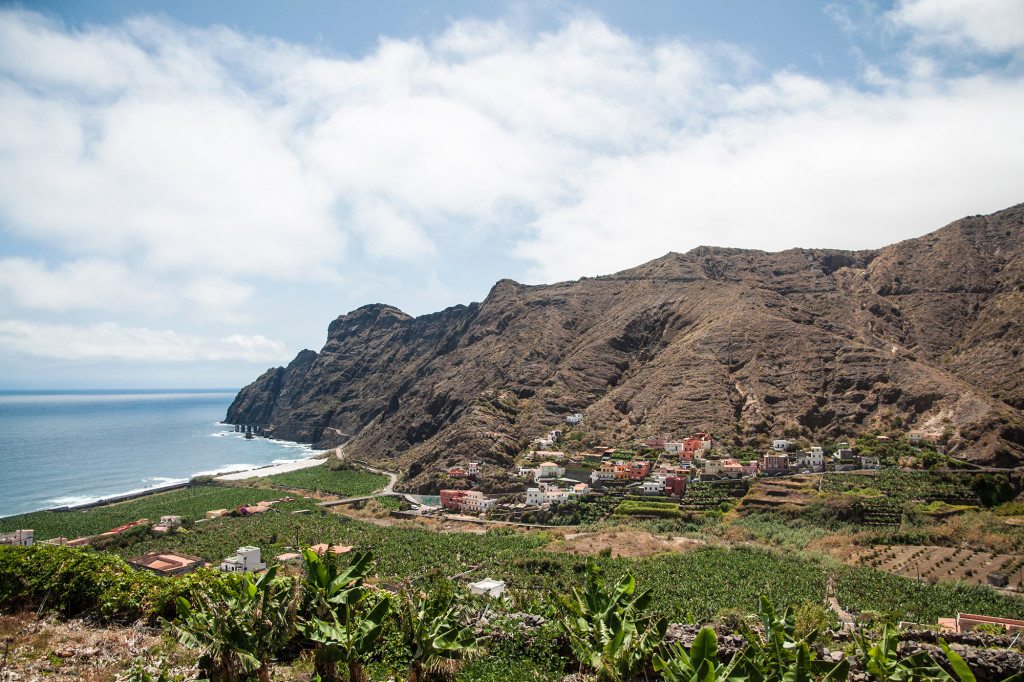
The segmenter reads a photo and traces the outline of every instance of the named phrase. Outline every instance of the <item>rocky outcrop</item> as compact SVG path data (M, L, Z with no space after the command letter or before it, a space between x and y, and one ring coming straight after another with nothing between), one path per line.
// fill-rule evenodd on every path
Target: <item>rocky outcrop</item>
M728 445L799 429L812 437L849 436L877 427L920 428L947 434L953 455L984 464L1013 465L1024 459L1024 325L1024 204L991 215L964 218L926 236L873 251L791 250L776 253L705 247L684 254L672 253L642 266L611 275L536 287L501 279L483 301L413 318L388 305L366 305L332 322L322 351L302 351L288 367L272 369L241 391L227 413L227 422L263 424L279 437L332 446L347 441L355 457L404 469L407 489L431 490L439 470L468 456L504 465L526 444L577 410L586 416L581 427L605 440L623 440L659 432L711 431Z

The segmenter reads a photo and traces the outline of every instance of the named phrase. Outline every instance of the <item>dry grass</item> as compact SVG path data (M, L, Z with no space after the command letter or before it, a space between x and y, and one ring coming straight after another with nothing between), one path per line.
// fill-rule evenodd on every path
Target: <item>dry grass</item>
M174 673L191 676L195 674L194 659L155 629L137 627L101 628L78 620L65 622L48 619L38 619L32 614L0 615L0 678L6 682L19 682L44 679L60 682L113 682L119 673L131 667L136 660L156 663L161 655L166 656Z
M601 530L593 533L567 534L555 540L545 548L550 551L561 552L584 555L593 555L610 552L611 556L636 558L651 556L657 554L689 551L705 543L699 540L675 536L661 536L627 526L621 526Z

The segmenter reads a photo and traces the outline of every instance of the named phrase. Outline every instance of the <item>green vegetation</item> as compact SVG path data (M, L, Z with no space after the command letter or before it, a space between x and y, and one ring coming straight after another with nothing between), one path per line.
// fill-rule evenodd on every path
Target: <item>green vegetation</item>
M445 578L420 578L388 593L372 587L370 554L356 552L346 560L304 551L304 578L280 577L273 568L260 577L204 571L181 578L163 578L131 570L114 557L85 550L40 546L0 548L0 608L56 611L65 616L92 616L96 622L126 622L138 617L175 619L167 624L183 646L198 650L201 675L213 682L269 681L278 667L306 667L311 657L319 680L340 680L335 664L346 663L350 682L365 682L367 669L378 679L405 677L412 682L447 679L477 682L507 679L557 680L572 669L591 674L589 679L626 682L654 668L667 680L758 679L768 681L848 679L849 662L824 659L814 645L827 618L793 606L814 592L812 602L820 605L823 573L836 571L839 600L849 600L853 588L863 600L884 608L892 595L908 591L905 584L878 582L879 575L869 570L850 570L767 552L708 549L684 555L635 562L565 560L570 572L571 590L536 590L484 604ZM886 626L877 640L860 633L848 652L873 679L974 680L967 662L939 640L940 653L919 652L900 657L897 632ZM718 660L715 633L704 628L689 649L662 643L668 620L676 620L674 599L686 590L703 609L697 620L737 588L743 590L744 613L756 612L759 624L752 628L744 614L731 626L744 640L726 667ZM990 590L956 588L943 595L919 584L921 603L937 601L940 609L982 607L997 614L1015 602ZM762 584L775 598L732 582L741 574L757 580L776 572L777 580ZM700 584L701 573L715 577L712 592ZM532 576L550 575L552 566L534 565ZM533 620L529 628L520 620L524 615ZM849 584L863 577L865 585Z
M388 481L386 476L366 471L354 469L331 469L325 466L317 466L265 477L267 481L275 485L298 489L316 491L351 497L365 496L384 488Z
M348 545L375 552L377 573L385 580L455 576L475 567L467 578L491 577L507 581L514 599L526 599L536 591L567 594L579 581L585 562L580 557L542 550L549 540L546 534L493 530L483 533L437 533L414 525L382 526L350 520L318 509L302 515L269 513L243 518L216 519L170 537L149 538L116 551L126 557L149 551L175 549L218 562L241 545L256 544L268 558L288 549L323 542ZM674 621L709 620L722 611L735 608L749 613L757 607L757 595L765 592L774 602L798 605L823 600L828 574L839 576L838 597L841 604L855 610L876 609L878 604L928 622L958 611L978 610L995 615L1024 616L1024 600L1002 596L987 588L969 588L951 584L921 584L865 568L849 568L817 556L752 547L728 549L708 546L682 554L664 554L644 559L600 558L598 563L615 579L630 570L655 593L654 610ZM873 585L895 580L888 594L876 597ZM647 522L679 524L678 519ZM710 534L714 531L706 525L700 532Z
M564 616L559 622L560 629L567 636L571 648L580 664L594 671L596 679L601 682L628 682L644 671L652 655L667 631L668 621L664 617L657 619L648 612L653 595L649 589L637 591L635 578L628 572L609 590L601 571L593 564L588 564L585 572L583 589L574 588L571 598L561 598L561 605Z
M97 534L143 518L157 522L162 515L179 515L185 522L203 518L207 511L218 509L234 509L242 505L281 498L283 493L276 490L212 485L200 485L149 495L117 504L80 510L34 512L0 519L0 533L25 528L33 528L37 541L62 536L70 539ZM293 504L284 508L309 507L307 503Z
M1013 499L1015 491L1009 474L997 473L978 473L924 472L883 469L873 475L848 473L826 473L821 492L837 494L845 493L867 495L874 491L881 493L893 503L902 504L911 501L942 501L955 504L994 506Z
M835 522L824 524L798 519L791 519L772 514L756 513L739 518L732 522L730 527L743 531L745 535L740 535L735 531L727 531L732 539L754 540L771 545L795 547L801 549L805 548L810 542L839 532L852 534L858 530L857 526Z
M614 514L618 516L648 516L666 518L674 518L680 516L679 504L672 502L661 502L653 500L638 500L628 499L621 502L615 509Z

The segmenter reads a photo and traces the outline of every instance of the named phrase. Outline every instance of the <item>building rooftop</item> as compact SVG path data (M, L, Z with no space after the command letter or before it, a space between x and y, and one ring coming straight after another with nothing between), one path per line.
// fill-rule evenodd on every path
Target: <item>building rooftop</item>
M341 555L350 552L353 548L352 546L336 545L329 545L326 543L321 543L314 545L310 549L322 556L330 548L330 553Z
M167 552L169 553L149 553L142 556L130 558L128 563L139 568L145 568L160 573L168 573L177 571L184 568L202 566L205 562L200 558L185 554Z

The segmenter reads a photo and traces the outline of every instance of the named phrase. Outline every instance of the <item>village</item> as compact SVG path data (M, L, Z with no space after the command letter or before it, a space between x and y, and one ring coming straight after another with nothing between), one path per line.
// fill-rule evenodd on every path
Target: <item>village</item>
M476 483L485 479L487 465L477 461L452 466L447 471L448 478L467 485L454 486L440 490L440 507L449 512L486 518L518 519L533 510L546 509L570 501L592 501L609 496L628 497L639 496L678 501L685 496L688 484L711 483L832 471L839 472L882 469L878 456L860 454L847 442L837 442L827 454L823 446L811 445L801 450L793 439L775 439L768 450L759 456L732 456L707 432L696 432L678 440L660 434L647 439L638 447L596 447L586 452L570 455L557 448L566 434L561 428L555 428L533 441L530 449L521 456L515 470L505 472L507 476L528 481L524 495L491 494ZM937 447L938 434L911 430L905 437L909 444ZM582 414L572 414L564 419L573 427L583 420ZM887 436L878 436L875 440L886 441Z

